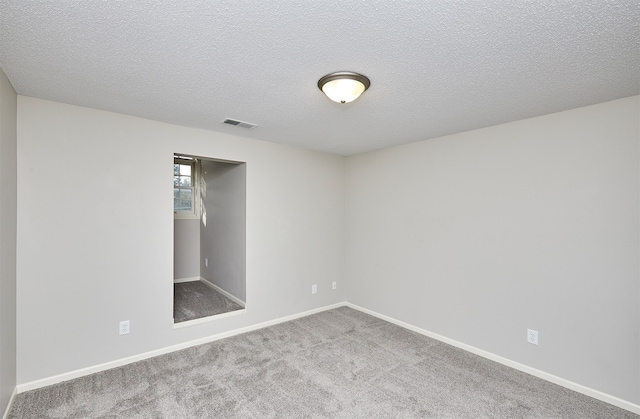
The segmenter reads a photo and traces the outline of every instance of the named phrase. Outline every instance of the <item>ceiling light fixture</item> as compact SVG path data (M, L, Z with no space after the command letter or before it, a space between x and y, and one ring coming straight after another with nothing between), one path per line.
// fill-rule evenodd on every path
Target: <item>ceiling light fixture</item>
M332 100L339 103L348 103L358 98L362 93L368 89L370 85L370 81L366 76L352 72L336 72L323 76L318 82L318 87Z

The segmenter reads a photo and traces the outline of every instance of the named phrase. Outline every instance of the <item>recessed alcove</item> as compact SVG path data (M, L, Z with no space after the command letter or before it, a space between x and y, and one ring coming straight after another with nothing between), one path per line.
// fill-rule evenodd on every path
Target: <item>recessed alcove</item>
M195 321L201 322L203 318L213 319L246 309L246 163L234 162L199 156L174 154L174 262L173 266L174 290L174 325L186 325Z

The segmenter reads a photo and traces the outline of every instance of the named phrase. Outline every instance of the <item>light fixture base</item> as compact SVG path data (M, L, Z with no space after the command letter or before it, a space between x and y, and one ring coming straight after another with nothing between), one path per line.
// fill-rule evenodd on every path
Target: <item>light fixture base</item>
M370 80L365 76L359 73L342 71L343 72L336 72L326 75L319 79L318 83L318 87L332 100L339 103L347 103L356 99L365 91L370 87Z

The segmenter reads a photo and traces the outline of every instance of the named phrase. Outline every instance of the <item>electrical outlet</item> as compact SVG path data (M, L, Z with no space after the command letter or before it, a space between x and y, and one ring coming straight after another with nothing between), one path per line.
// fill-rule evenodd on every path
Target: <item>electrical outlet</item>
M538 345L538 331L530 329L527 329L527 342L536 345Z
M311 289L312 294L316 294L317 292L317 285L315 284L313 285L312 286L312 291Z
M332 288L333 290L337 289L337 283L338 282L334 281L332 283Z
M124 321L121 321L119 324L119 333L120 335L129 334L130 332L130 321L128 320Z

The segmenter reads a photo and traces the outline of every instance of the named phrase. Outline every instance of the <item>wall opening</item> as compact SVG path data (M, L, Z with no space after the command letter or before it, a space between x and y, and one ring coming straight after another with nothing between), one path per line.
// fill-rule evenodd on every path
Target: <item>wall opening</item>
M246 308L246 163L225 161L198 156L175 154L174 159L174 303L173 308L174 324L186 325L191 321L214 318L231 313L243 312Z

